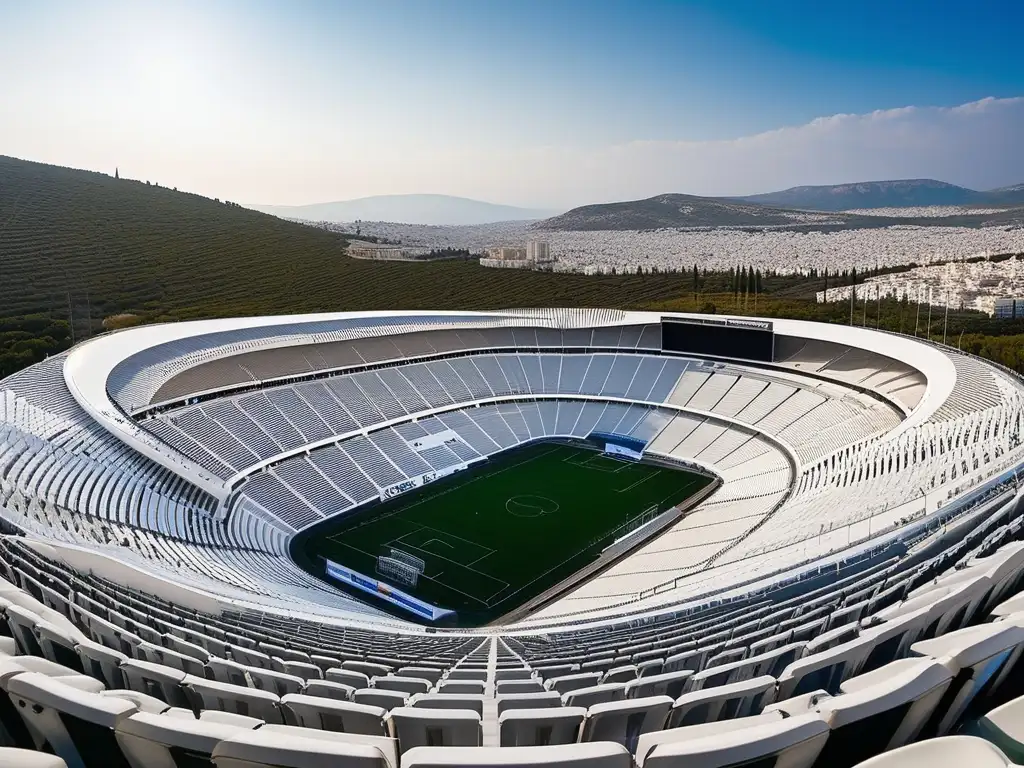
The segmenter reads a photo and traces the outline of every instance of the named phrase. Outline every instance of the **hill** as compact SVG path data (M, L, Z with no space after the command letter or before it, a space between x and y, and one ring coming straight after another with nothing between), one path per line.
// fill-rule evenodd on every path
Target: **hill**
M412 194L375 196L345 201L323 203L300 206L278 206L248 205L247 207L279 217L340 223L359 221L380 221L427 225L475 225L506 221L543 219L556 212L494 204L471 199L444 195Z
M344 256L345 240L337 234L291 222L227 203L140 182L0 156L0 377L104 328L141 322L223 316L393 308L471 309L516 306L633 306L678 295L681 278L669 275L592 277L486 269L473 262L452 261L417 264L360 261Z
M632 231L665 228L715 228L756 229L775 227L804 231L833 231L841 229L886 227L895 225L980 227L989 226L1024 226L1024 206L995 212L966 210L947 217L924 216L900 217L855 214L837 211L816 211L771 207L735 199L708 198L679 194L667 194L641 200L583 206L533 225L533 229L549 231L592 231L605 230Z
M817 211L833 211L899 207L1024 205L1024 184L987 191L979 191L931 179L877 181L821 186L800 186L776 192L736 198L742 201L766 205Z
M987 191L985 194L985 199L984 203L989 204L1013 205L1020 206L1024 205L1024 183Z
M704 227L746 227L791 226L810 223L823 224L843 224L847 217L807 213L770 207L733 200L701 197L682 194L665 194L642 200L582 206L534 225L539 229L561 231L621 230L643 230L663 228Z

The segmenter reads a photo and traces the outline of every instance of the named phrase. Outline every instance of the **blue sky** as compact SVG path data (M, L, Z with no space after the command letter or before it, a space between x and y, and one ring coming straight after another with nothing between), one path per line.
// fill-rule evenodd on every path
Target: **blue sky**
M671 191L701 194L743 194L805 183L830 183L912 175L983 187L1024 182L1024 152L1016 139L1024 129L1024 58L1018 52L1024 2L866 1L855 3L736 0L673 2L382 0L289 3L233 0L130 2L0 1L0 154L122 173L241 202L296 204L385 193L441 192L529 206L557 207Z

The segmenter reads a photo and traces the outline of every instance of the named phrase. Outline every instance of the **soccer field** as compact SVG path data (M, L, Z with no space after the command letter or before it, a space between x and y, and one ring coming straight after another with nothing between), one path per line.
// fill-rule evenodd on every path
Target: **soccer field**
M389 501L320 526L305 540L304 551L313 562L320 556L391 584L428 603L457 611L459 625L472 626L492 621L555 585L598 557L602 550L627 531L622 527L656 505L659 512L685 501L712 482L708 477L686 471L617 460L591 450L562 444L544 443L523 447ZM414 588L376 573L377 557L393 548L422 559L426 567Z

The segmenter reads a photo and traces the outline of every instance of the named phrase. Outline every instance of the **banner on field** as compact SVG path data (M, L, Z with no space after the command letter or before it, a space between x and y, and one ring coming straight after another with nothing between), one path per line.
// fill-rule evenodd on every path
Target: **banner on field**
M326 560L327 572L328 576L362 591L373 595L427 620L434 621L440 618L454 613L454 611L437 607L416 598L395 587L373 578L368 577L356 571L332 561Z
M380 490L380 501L391 499L437 480L451 475L466 468L464 461L454 465L413 477Z

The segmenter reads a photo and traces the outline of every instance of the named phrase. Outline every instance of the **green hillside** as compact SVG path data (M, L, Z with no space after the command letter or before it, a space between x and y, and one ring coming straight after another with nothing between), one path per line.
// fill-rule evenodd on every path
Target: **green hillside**
M0 378L101 330L135 323L208 317L370 309L471 309L542 306L598 306L731 312L846 322L847 307L814 304L813 295L829 282L821 276L757 274L758 299L752 302L733 272L665 274L586 276L482 268L472 261L443 261L420 264L353 260L345 255L345 240L336 234L290 222L226 203L141 182L0 156ZM972 311L949 316L949 335L974 334L974 349L1021 370L1024 362L1008 341L1024 331L1024 320L998 322ZM884 301L880 316L872 304L879 327L911 331L912 307ZM857 302L858 324L872 319ZM845 284L847 276L832 276L832 285Z
M344 257L344 241L337 235L235 206L141 182L0 157L0 314L19 315L37 312L67 314L67 293L71 291L76 314L88 291L93 322L117 313L159 310L175 317L386 308L475 308L509 306L636 304L678 294L681 279L664 276L590 278L486 269L463 261L417 264L365 262Z

